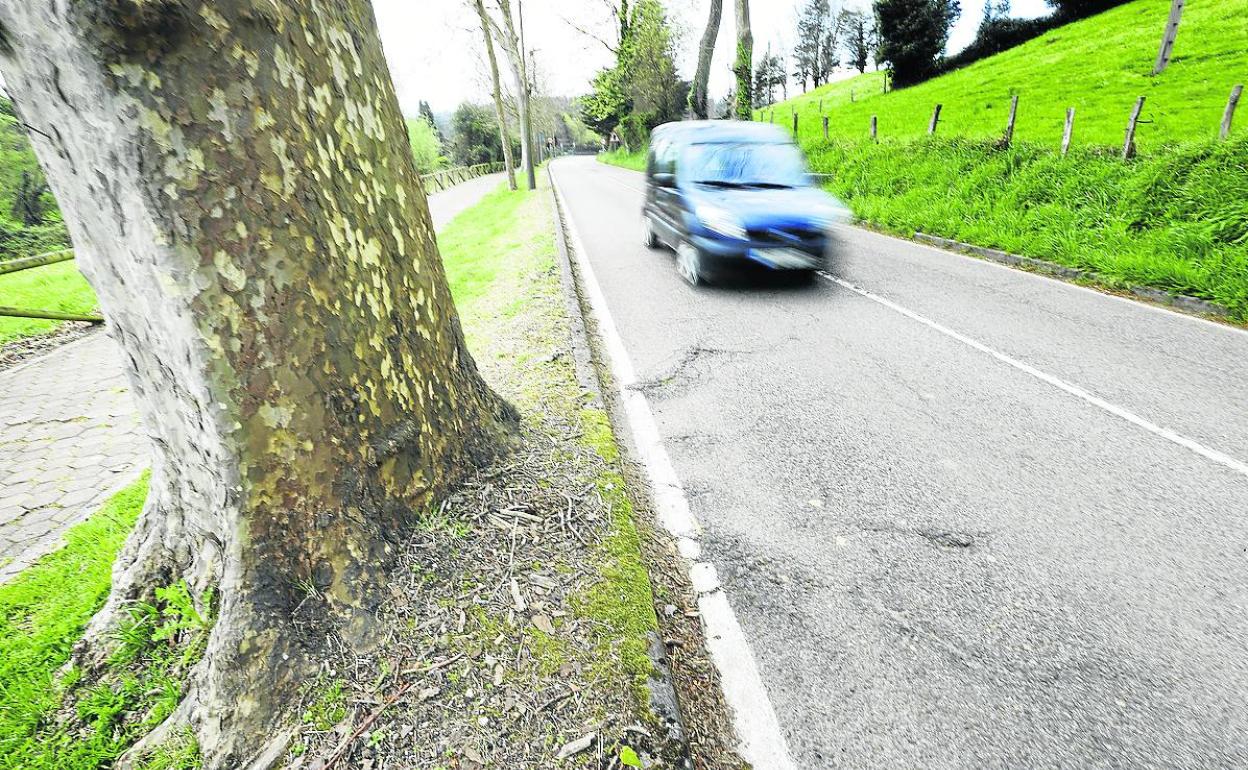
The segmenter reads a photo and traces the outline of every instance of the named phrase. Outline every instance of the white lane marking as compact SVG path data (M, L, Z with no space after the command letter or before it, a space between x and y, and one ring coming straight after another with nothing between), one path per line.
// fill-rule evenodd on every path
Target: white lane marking
M942 256L958 258L978 265L1007 271L1013 275L1024 276L1033 280L1046 282L1050 286L1061 287L1082 292L1101 298L1121 302L1136 308L1163 314L1171 318L1177 318L1202 324L1222 330L1243 335L1248 333L1248 328L1234 326L1137 298L1123 296L1065 280L1059 277L1022 269L987 259L855 225L841 224L837 228L895 241L904 245L934 252Z
M1058 286L1087 293L1095 296L1128 304L1135 308L1139 308L1207 325L1225 331L1241 334L1248 334L1248 329L1223 323L1142 300L1110 293L1091 287L1069 282L1056 277L1021 269L989 260L923 243L905 238L854 225L837 225L838 229L852 230L856 233L897 241L907 246L920 248L935 252L943 256L952 256L983 266L992 267L1045 282L1053 286ZM598 161L599 165L630 174L643 173ZM615 183L644 194L644 190L635 188L613 179Z
M706 575L714 575L713 565L694 561L700 553L698 541L701 531L689 508L683 488L663 444L654 416L643 393L635 389L637 377L607 304L552 168L550 174L555 194L567 225L567 232L581 275L583 287L594 311L636 449L652 486L659 520L678 540L680 550L690 561L691 582L707 591L699 596L698 603L707 637L707 648L718 670L725 698L733 712L741 757L758 770L796 770L750 646L722 589Z
M1126 409L1111 403L1079 387L1047 373L938 323L885 298L828 273L819 273L824 279L867 298L955 340L971 347L1145 430L1228 468L1248 478L1248 464L1219 451L1207 447L1195 441L1152 422Z

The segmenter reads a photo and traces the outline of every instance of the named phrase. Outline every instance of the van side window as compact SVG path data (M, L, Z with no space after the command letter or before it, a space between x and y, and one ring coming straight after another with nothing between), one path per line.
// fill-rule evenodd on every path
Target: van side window
M674 174L676 170L676 162L677 148L674 142L663 142L655 148L655 156L653 166L653 173L661 173Z

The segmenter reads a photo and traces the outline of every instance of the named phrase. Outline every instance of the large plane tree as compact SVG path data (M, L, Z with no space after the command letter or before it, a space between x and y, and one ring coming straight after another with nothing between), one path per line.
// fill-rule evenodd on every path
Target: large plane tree
M329 633L364 650L378 641L374 610L395 540L418 513L505 442L515 414L482 383L463 341L368 0L7 0L0 4L0 67L72 233L81 267L96 291L123 357L154 453L149 501L115 566L112 595L89 629L78 658L88 671L108 654L110 635L128 603L183 578L197 597L215 587L217 621L181 705L165 725L191 724L209 768L240 768L264 746ZM169 734L158 727L149 743Z

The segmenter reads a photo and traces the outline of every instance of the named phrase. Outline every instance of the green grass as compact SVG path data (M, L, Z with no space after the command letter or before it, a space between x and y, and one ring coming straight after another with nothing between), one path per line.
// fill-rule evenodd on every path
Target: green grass
M1098 283L1115 289L1137 284L1213 300L1226 306L1237 321L1248 321L1248 115L1241 115L1229 142L1217 142L1217 130L1229 92L1248 70L1248 0L1192 4L1185 10L1173 61L1160 77L1149 76L1169 7L1167 0L1141 0L1054 30L1023 45L911 88L882 94L883 74L871 73L831 85L776 106L776 122L789 125L791 108L799 112L799 138L815 172L830 174L829 188L843 197L860 219L904 235L920 231L1096 271ZM1129 108L1140 94L1149 97L1137 138L1139 157L1126 163L1119 158ZM1014 146L999 148L1011 94L1021 96ZM1058 152L1067 105L1077 107L1074 150L1064 159ZM944 105L936 138L926 136L928 119L935 103ZM878 115L881 141L873 144L867 135L870 116ZM820 99L829 118L830 141L824 141L818 113Z
M1117 156L1082 148L1065 159L1047 149L1026 144L1001 151L990 142L945 139L879 143L838 141L809 148L814 167L834 172L828 187L851 203L856 215L885 229L909 235L917 230L1094 271L1112 289L1138 284L1209 299L1225 305L1240 322L1248 318L1248 142L1248 135L1232 142L1191 144L1124 164Z
M156 605L136 604L117 635L117 646L98 681L84 682L78 669L63 670L90 617L101 607L109 592L112 563L133 526L146 498L148 483L146 475L111 498L96 514L67 532L65 547L47 556L0 588L0 770L92 770L111 767L118 756L168 715L181 699L184 674L202 653L212 619L198 613L183 583L157 590ZM138 765L147 770L187 770L198 766L198 745L186 730L159 747ZM59 723L58 715L67 710L76 714L79 726L71 733ZM205 607L212 604L211 597L201 597Z
M597 632L592 666L601 680L628 685L641 708L648 708L646 682L652 671L646 634L657 629L650 581L641 556L641 545L623 476L618 471L619 451L605 412L583 407L581 389L568 356L552 362L544 356L552 348L565 346L568 334L553 236L554 220L548 191L509 191L501 187L452 221L438 237L449 283L471 348L487 375L504 375L490 383L524 412L555 414L579 427L582 444L607 464L593 481L610 511L612 526L591 557L599 578L572 601L577 615L590 621ZM553 672L570 654L558 641L535 629L526 629L535 654ZM524 341L508 340L499 330L501 323L528 330ZM540 176L541 188L547 185L545 174Z
M97 301L94 293L71 260L0 276L0 304L23 309L46 310L75 313L89 313L97 307ZM0 344L16 339L50 331L60 324L56 321L5 317L0 316Z
M641 150L631 153L621 149L600 153L596 156L602 162L638 171L644 171L646 166L646 150Z
M1138 0L1093 17L1058 28L1020 46L922 84L883 94L883 73L871 73L835 83L775 106L775 122L789 126L793 107L799 112L799 131L804 144L822 140L818 101L829 118L830 135L839 138L866 138L871 115L878 115L880 138L912 138L924 135L935 103L943 104L938 136L994 139L1003 133L1011 95L1020 96L1015 138L1055 148L1060 144L1067 107L1076 107L1075 143L1121 146L1129 113L1137 97L1148 97L1137 139L1140 151L1147 154L1165 145L1214 138L1232 86L1246 81L1248 56L1248 0L1191 3L1185 8L1172 62L1158 78L1149 77L1171 3L1166 0ZM1248 116L1241 113L1235 132L1248 132Z

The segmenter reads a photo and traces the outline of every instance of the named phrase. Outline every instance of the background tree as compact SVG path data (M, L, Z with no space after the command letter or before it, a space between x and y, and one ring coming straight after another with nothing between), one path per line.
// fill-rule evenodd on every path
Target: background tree
M875 46L875 35L870 16L860 11L844 10L841 14L841 25L843 30L844 46L849 58L848 64L863 74L872 59Z
M940 59L948 40L950 28L960 13L958 0L874 0L880 59L887 64L892 85L902 87L918 83L940 72Z
M755 107L769 106L775 103L776 89L782 87L787 88L787 76L784 61L778 54L774 54L769 45L764 54L760 59L755 69L753 89L755 98Z
M688 102L689 85L679 79L674 59L675 42L663 8L658 0L638 0L631 7L626 36L619 44L616 65L601 71L595 76L591 93L580 100L583 121L605 137L617 128L627 147L634 150L646 141L649 129L661 123L679 119Z
M427 101L421 100L418 107L418 115L426 120L431 127L440 145L445 145L446 141L431 107Z
M151 600L155 589L184 579L201 613L216 620L178 709L131 751L130 759L189 722L209 770L245 767L265 749L283 751L278 724L330 643L363 650L379 643L375 609L384 600L393 540L474 467L498 451L516 416L480 379L461 333L368 0L316 4L210 0L80 0L56 4L0 3L0 71L26 123L79 250L78 264L94 288L124 361L154 453L148 502L114 567L111 595L75 655L87 684L109 653L117 626L134 600Z
M1104 11L1128 1L1129 0L1046 0L1047 4L1055 9L1056 14L1066 21L1087 17Z
M456 109L452 116L451 140L449 146L453 162L459 166L498 162L505 158L505 150L499 133L495 116L490 107L464 102Z
M484 4L484 0L474 0L474 7L480 21L484 44L490 71L493 102L508 186L512 191L517 189L514 171L514 162L503 99L498 67L493 44L489 20Z
M48 188L41 175L37 175L22 170L19 184L15 190L11 210L14 219L29 227L43 224L47 205L45 198Z
M516 101L520 134L521 161L525 174L528 190L536 189L536 183L532 123L530 113L530 105L533 89L529 71L528 54L524 47L522 13L518 13L519 21L514 17L510 0L496 0L501 22L490 17L491 30L494 38L500 42L506 54L516 89ZM521 10L519 6L521 0L517 0L517 11Z
M955 55L944 59L943 70L947 71L958 68L1017 46L1044 33L1055 26L1065 23L1065 19L1057 14L1043 17L1026 19L1012 18L1011 0L991 0L985 3L983 15L974 40Z
M801 84L804 92L808 79L815 88L827 82L839 61L838 53L842 21L840 13L834 14L828 0L807 0L798 13L797 42L793 50L794 76Z
M735 76L736 118L740 120L751 120L754 99L752 91L753 65L753 39L750 22L749 0L735 0L735 20L737 31L737 47L732 69Z
M709 18L699 44L698 59L694 77L689 92L689 106L695 118L706 119L709 115L708 98L708 85L712 60L716 41L720 27L723 0L710 0Z

